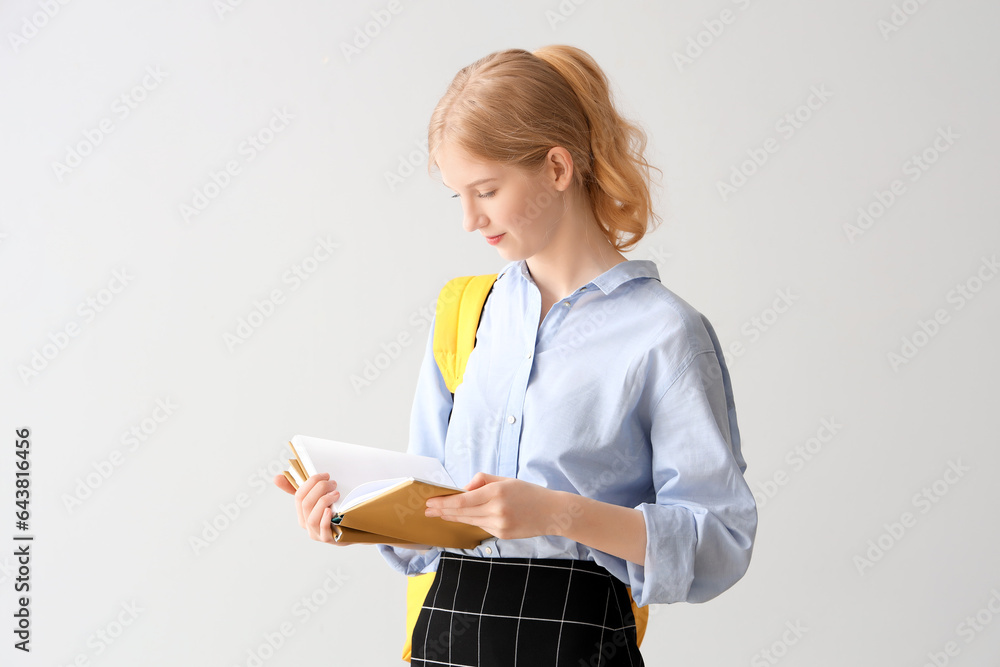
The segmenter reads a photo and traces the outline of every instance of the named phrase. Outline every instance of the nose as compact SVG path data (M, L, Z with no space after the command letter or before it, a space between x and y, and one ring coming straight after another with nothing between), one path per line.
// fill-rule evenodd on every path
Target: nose
M472 232L488 224L488 218L478 208L476 202L467 202L464 199L462 203L463 209L463 227L467 232Z

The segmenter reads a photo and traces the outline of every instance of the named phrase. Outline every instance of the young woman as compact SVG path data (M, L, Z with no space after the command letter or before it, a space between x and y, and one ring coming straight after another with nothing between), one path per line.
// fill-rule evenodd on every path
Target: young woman
M376 547L391 566L406 575L437 571L412 637L412 665L642 665L630 603L706 602L734 585L748 569L757 527L756 505L747 484L731 384L719 341L708 319L661 283L655 262L623 257L644 235L653 220L644 133L616 112L605 74L588 54L571 46L550 46L531 52L514 48L493 53L460 70L431 116L428 160L460 203L464 230L481 235L506 260L487 299L462 382L452 397L434 360L431 327L412 411L408 452L437 457L466 493L428 499L426 513L480 526L494 536L473 549ZM313 539L333 544L330 506L340 497L329 475L317 475L294 492L300 523ZM275 483L293 492L280 474Z

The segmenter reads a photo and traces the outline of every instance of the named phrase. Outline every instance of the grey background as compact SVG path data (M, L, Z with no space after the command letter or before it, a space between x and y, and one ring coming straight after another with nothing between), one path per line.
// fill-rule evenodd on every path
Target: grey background
M242 665L284 624L293 631L263 664L400 664L406 583L370 547L334 548L308 540L295 521L291 499L270 484L295 433L404 450L416 376L437 291L449 277L497 271L505 261L479 237L462 232L460 208L421 157L429 114L457 70L495 49L569 43L589 51L611 78L621 110L648 130L650 160L664 171L655 206L665 221L627 257L656 260L663 283L708 316L728 350L745 456L761 517L753 561L743 581L709 604L653 605L642 651L649 665L924 665L932 653L954 665L994 665L1000 646L1000 581L993 472L1000 460L994 427L1000 284L982 262L1000 248L997 220L997 4L985 2L643 2L443 3L336 3L243 1L229 11L211 2L5 2L0 10L0 118L3 129L0 224L2 467L2 616L13 614L13 431L32 429L32 653L22 655L6 631L0 662L18 665ZM771 137L780 148L731 197L721 197L717 185ZM229 348L224 338L275 288L285 298L244 343ZM844 230L897 179L906 191L852 243ZM180 211L232 159L241 171L188 223ZM340 245L296 290L282 275L312 254L319 236ZM240 144L267 127L276 108L294 116L251 161ZM56 166L107 118L114 128L61 179ZM948 318L905 364L889 362L940 308ZM35 376L20 370L73 323L80 328ZM117 451L119 464L72 508L65 500ZM164 73L123 118L119 98L141 85L148 67ZM392 16L357 54L342 51L374 19ZM131 603L136 617L110 645L98 640ZM820 433L827 440L804 466L788 458ZM906 163L926 150L936 161L914 181ZM144 423L155 429L132 450L120 438ZM798 109L805 119L790 138L776 124ZM952 289L969 281L979 291L959 308ZM369 385L353 386L369 361L383 366ZM150 421L159 398L177 406L162 423ZM699 38L706 47L686 65L674 59ZM957 138L935 157L934 137L948 127ZM193 543L213 520L226 527L200 547ZM89 297L106 301L90 321L79 308ZM769 312L780 290L795 296L783 313ZM888 549L867 567L857 564L880 540ZM803 108L813 87L830 92L826 102ZM123 268L129 281L118 293L104 291ZM937 482L934 504L914 498ZM825 418L841 425L831 439L820 427ZM955 461L968 469L958 478L944 474ZM302 598L323 600L305 615ZM912 525L889 530L909 511ZM895 11L901 27L884 32Z

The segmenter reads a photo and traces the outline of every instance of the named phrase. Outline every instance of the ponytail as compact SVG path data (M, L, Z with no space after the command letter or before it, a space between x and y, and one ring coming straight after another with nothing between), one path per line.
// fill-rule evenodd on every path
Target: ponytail
M587 120L590 133L590 168L586 170L584 182L595 214L609 240L618 250L631 249L646 232L649 219L658 219L652 208L649 184L649 165L644 156L647 140L643 129L622 117L614 107L607 77L590 55L574 46L552 45L534 51L534 55L547 63L565 79L573 90ZM617 237L627 233L632 237L626 245L619 245Z

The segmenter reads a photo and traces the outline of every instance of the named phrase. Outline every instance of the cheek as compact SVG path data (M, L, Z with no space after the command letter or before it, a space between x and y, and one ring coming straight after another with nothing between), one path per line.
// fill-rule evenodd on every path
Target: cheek
M512 228L529 233L538 226L540 220L543 220L547 214L546 209L536 205L532 199L525 197L519 205L514 207L508 211L507 219Z
M527 218L523 209L519 208L513 210L508 213L507 218L508 223L511 229L519 232L523 232L530 228L530 220Z

